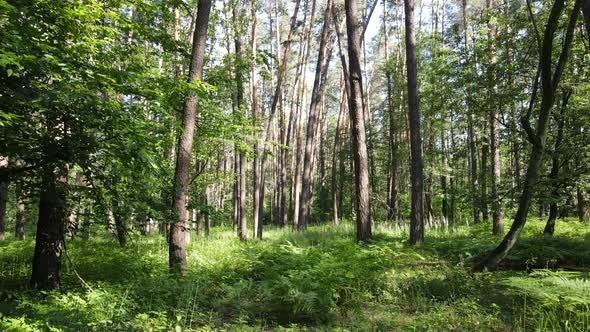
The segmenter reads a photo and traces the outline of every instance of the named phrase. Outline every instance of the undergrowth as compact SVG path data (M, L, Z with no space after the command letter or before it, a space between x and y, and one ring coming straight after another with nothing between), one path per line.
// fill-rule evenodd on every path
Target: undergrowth
M486 331L541 330L584 331L590 329L590 277L587 272L590 265L590 226L571 221L559 221L555 237L548 239L542 236L543 221L531 220L516 248L507 259L502 271L477 274L468 272L472 262L496 244L501 238L491 236L491 224L428 231L425 247L419 248L408 247L405 232L375 229L374 241L366 244L354 243L354 227L347 223L337 227L313 226L301 233L285 229L268 229L264 240L241 243L230 229L214 229L209 239L193 235L189 250L189 275L181 280L169 275L167 268L167 245L161 236L134 236L126 249L118 248L116 240L98 233L89 241L74 240L67 243L69 262L64 260L62 288L56 291L36 292L27 287L34 244L31 240L19 242L11 239L0 244L0 331L72 331L277 330L432 331Z

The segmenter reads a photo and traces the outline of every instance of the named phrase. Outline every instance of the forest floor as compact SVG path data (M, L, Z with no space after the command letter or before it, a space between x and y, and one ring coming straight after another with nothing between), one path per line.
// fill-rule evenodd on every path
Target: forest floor
M375 227L374 240L369 244L360 245L354 242L354 228L352 224L337 226L311 226L304 233L284 229L266 230L264 241L239 242L231 229L214 228L209 239L193 235L189 250L189 275L183 279L171 277L167 271L167 244L159 235L145 237L133 235L127 248L121 249L114 238L96 234L90 241L75 240L67 242L68 260L64 256L63 287L57 291L36 292L27 288L34 242L8 240L0 243L0 331L130 331L191 330L200 331L223 330L257 331L264 330L295 331L307 330L376 331L508 331L542 330L584 331L590 328L590 225L571 220L558 220L554 238L542 238L543 221L531 218L518 245L505 262L500 272L471 274L469 270L473 260L499 242L500 238L491 236L491 225L486 224L449 230L428 230L424 247L418 249L407 246L407 233Z

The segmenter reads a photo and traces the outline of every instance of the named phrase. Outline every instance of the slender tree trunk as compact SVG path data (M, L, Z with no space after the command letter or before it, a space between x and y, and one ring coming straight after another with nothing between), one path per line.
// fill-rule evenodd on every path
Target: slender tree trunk
M420 117L418 93L417 82L417 68L415 50L416 44L416 40L414 28L414 0L404 0L405 18L405 25L406 31L405 35L406 47L407 76L408 98L408 110L410 134L411 164L411 184L412 182L411 206L410 243L414 245L422 245L424 239L423 204L423 172L422 149L422 141L420 129Z
M549 118L554 105L555 92L558 87L567 59L581 5L581 0L577 0L571 13L563 45L559 59L554 71L552 70L553 64L552 57L554 36L559 24L561 13L565 7L565 1L556 0L552 7L544 34L540 55L539 65L540 71L542 99L536 129L532 129L528 121L528 117L524 118L523 123L529 139L532 144L532 149L517 212L513 223L508 233L500 244L488 255L474 267L474 271L485 271L495 269L513 247L524 227L537 182L545 145L545 139Z
M586 31L586 35L588 39L588 45L590 45L590 1L586 0L582 0L582 8L584 20Z
M483 141L481 145L481 156L480 171L481 183L480 202L483 222L486 223L489 221L488 206L488 196L487 181L488 175L487 177L488 161L488 147L487 142Z
M186 237L188 217L187 204L187 195L189 184L189 177L195 122L198 112L198 95L192 92L186 99L183 112L182 129L179 139L175 173L173 195L173 206L177 219L170 225L169 252L169 266L171 271L185 275L187 269L186 246ZM189 82L194 82L202 79L205 48L212 0L199 0L198 5L197 15L193 37L193 42L189 76Z
M342 125L342 116L344 111L347 106L347 99L346 90L343 84L341 89L340 108L337 121L335 132L334 144L332 149L331 180L331 188L332 210L332 223L335 227L339 222L338 200L337 175L338 171L337 166L338 147L340 140L340 132Z
M251 3L251 71L251 98L252 120L254 127L258 126L258 109L257 86L256 68L257 54L257 37L256 33L257 29L257 17L256 12L257 0L252 0ZM253 238L256 239L258 234L259 218L258 210L259 212L260 198L259 149L260 149L258 140L256 140L254 146L254 156L252 165L253 177L253 214Z
M583 188L579 184L576 188L578 217L579 221L579 222L584 223L588 221L589 219L588 206L588 202L585 197Z
M296 0L293 14L291 18L289 31L283 52L280 68L279 67L275 90L272 101L267 126L265 131L266 133L266 137L265 141L268 141L270 134L270 129L274 120L276 110L282 95L283 82L287 74L290 55L291 42L298 23L297 18L300 6L300 0ZM266 173L267 154L263 153L261 167L261 181L264 181L265 171ZM263 212L264 208L264 183L262 183L261 188L260 211ZM312 17L312 23L313 21L313 15Z
M82 226L82 238L83 240L87 240L89 239L90 219L90 209L87 205L84 210L84 220Z
M8 177L3 175L0 181L0 241L5 240L5 219L7 207L8 195Z
M329 25L332 8L332 0L328 0L326 7L317 60L313 89L312 90L311 101L306 132L306 140L304 156L303 170L298 229L305 229L309 221L310 208L312 192L311 183L312 185L312 167L314 151L314 146L316 142L316 133L318 129L321 103L321 98L325 80L329 63L328 59L331 56L326 56L326 52L328 47L330 30Z
M246 205L246 161L247 163L245 152L243 149L238 148L238 185L238 191L239 193L237 201L238 207L238 214L239 216L237 229L239 238L243 241L247 239L247 228ZM240 68L236 68L235 79L237 88L236 99L236 106L239 112L244 101L244 90L242 73ZM234 41L236 54L239 59L243 58L242 41L241 43L240 31L235 31ZM235 4L233 8L233 21L235 25L239 25L239 15L237 7L240 4Z
M555 139L554 148L552 156L552 167L549 176L552 182L551 199L549 215L544 231L544 235L552 236L554 233L556 220L558 213L558 206L557 201L560 195L559 184L557 182L560 168L559 157L560 152L559 150L563 137L563 130L565 119L565 112L571 92L564 92L559 114L557 120L557 134Z
M25 207L24 194L21 187L17 184L15 189L16 205L15 231L15 238L18 240L25 240L25 224L26 214Z
M471 173L470 180L471 197L473 220L475 224L479 223L479 219L480 215L478 202L477 199L478 179L477 172L477 153L476 144L473 115L473 111L471 107L471 89L468 82L466 100L466 105L468 109L468 137L470 161L470 169ZM464 33L465 63L470 73L472 72L471 64L469 53L469 46L467 16L467 4L466 0L462 0L462 14Z
M503 213L500 200L499 189L501 178L500 150L499 147L499 134L497 122L498 111L497 96L496 66L497 60L496 49L494 41L497 29L494 19L490 19L488 25L488 51L491 57L488 78L490 86L490 95L492 99L489 103L491 107L489 114L490 137L489 138L490 145L491 171L491 198L493 226L492 231L493 235L501 235L504 233L503 218ZM487 0L488 11L492 12L494 7L494 0Z
M357 211L356 216L356 238L360 241L365 241L370 239L372 235L371 224L371 213L369 195L369 170L365 126L363 112L363 104L362 75L360 63L360 48L361 38L358 14L358 5L356 0L345 0L346 21L348 40L349 78L350 84L349 107L349 112L351 127L352 149L354 161L355 173L355 187Z
M115 198L112 203L112 212L114 220L117 239L119 243L120 247L125 247L127 243L127 231L126 227L123 213L119 201Z

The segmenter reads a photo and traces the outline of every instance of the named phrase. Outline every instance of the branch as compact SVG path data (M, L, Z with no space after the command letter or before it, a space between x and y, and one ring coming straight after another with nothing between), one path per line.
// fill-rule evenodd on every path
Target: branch
M573 38L573 34L581 7L581 0L576 0L573 8L570 15L570 19L565 37L564 44L553 76L552 83L554 91L557 87L566 64L568 52L570 48ZM589 1L585 0L583 1Z
M527 7L530 19L533 25L535 36L535 38L537 42L538 49L541 49L541 39L540 35L533 12L532 11L530 0L527 0L526 3L527 3Z
M203 173L207 166L209 162L209 160L207 159L202 167L200 167L199 171L195 174L191 180L190 179L189 185L191 184Z

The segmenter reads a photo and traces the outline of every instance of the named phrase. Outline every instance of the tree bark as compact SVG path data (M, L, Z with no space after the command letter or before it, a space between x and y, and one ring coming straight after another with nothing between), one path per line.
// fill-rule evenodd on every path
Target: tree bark
M179 139L173 193L174 197L173 206L177 219L170 225L169 252L169 266L171 271L185 276L187 268L186 247L186 237L188 217L187 204L187 195L189 184L189 175L196 118L198 114L198 98L196 93L191 93L186 99L183 112L182 129ZM189 82L193 83L202 79L205 47L209 22L209 16L212 4L212 0L199 0L195 25L189 74Z
M563 130L565 119L564 115L571 92L564 92L559 114L557 120L557 134L555 139L554 148L552 155L552 167L549 176L552 182L551 199L549 211L549 216L544 229L544 235L552 236L554 233L556 220L558 213L558 207L557 200L559 199L560 193L558 179L560 165L559 160L559 150L563 137Z
M471 89L468 82L466 99L466 103L468 114L468 138L470 162L470 180L471 198L473 221L474 224L479 223L480 214L478 201L477 198L478 180L477 171L477 152L473 115L473 111L471 107ZM461 4L462 6L462 16L464 33L465 63L470 73L472 72L471 63L469 53L468 25L467 22L467 4L466 0L462 0Z
M256 8L257 4L257 0L251 0L251 7L251 67L250 71L251 79L251 99L252 121L254 127L258 126L258 109L257 86L256 68L257 54L257 34L256 36L257 27ZM252 195L253 203L253 238L256 239L258 234L259 219L260 191L260 185L259 150L260 148L258 140L255 140L254 149L254 154L252 166L253 178L253 197Z
M298 24L297 19L301 0L296 0L293 14L291 18L289 31L283 52L280 69L279 67L276 85L269 113L269 116L265 132L265 142L269 141L271 128L279 101L282 95L282 85L288 70L288 64L290 56L291 41ZM261 181L264 181L267 161L266 146L265 144L261 165ZM264 207L264 182L261 185L260 212L262 214ZM312 18L311 23L313 27L313 13ZM313 7L315 7L315 1Z
M410 242L413 245L422 245L424 240L423 207L423 172L422 149L422 141L420 129L420 117L418 93L417 82L417 68L415 51L416 45L414 14L414 0L404 0L405 18L405 31L407 72L408 104L408 111L410 135L411 165L411 209Z
M84 221L82 227L82 239L84 240L88 240L89 238L90 218L90 209L89 207L85 207L84 212Z
M363 106L362 75L360 61L360 48L361 38L358 14L358 5L356 0L345 0L346 21L348 40L349 78L350 85L349 106L349 112L351 127L352 149L355 170L356 218L356 237L358 241L365 241L370 239L372 235L371 222L371 215L369 195L368 152L367 154L365 123L364 119Z
M21 186L17 184L15 189L16 205L15 231L15 238L18 240L25 240L25 222L26 216L24 196Z
M302 183L299 214L298 229L305 229L309 221L310 207L312 192L311 183L312 185L312 167L315 143L316 143L316 133L318 129L320 112L322 91L323 91L325 79L329 62L326 53L328 47L330 30L329 25L332 8L332 0L328 0L326 6L320 42L315 73L314 83L312 91L310 109L308 117L308 122L306 130L306 141L304 153Z
M340 104L340 109L338 115L336 127L335 132L334 144L332 149L331 178L331 188L332 210L332 225L334 226L338 225L339 221L338 201L337 174L338 173L337 164L338 147L340 140L340 132L342 125L342 116L344 111L347 106L347 94L346 90L343 84L341 89Z
M67 189L67 168L61 165L57 167L48 167L44 171L42 189L39 202L39 214L37 226L34 255L32 266L32 271L30 283L32 288L43 289L54 289L59 288L60 284L61 260L64 247L64 239L65 225L67 217L66 197Z
M488 48L491 56L490 67L488 73L488 78L491 90L489 95L492 99L489 103L491 107L489 114L490 137L489 139L490 145L491 173L491 198L493 227L492 231L493 235L501 235L504 233L503 218L503 213L500 200L499 192L499 188L501 180L501 171L499 141L499 132L497 122L498 110L498 106L496 102L497 89L496 70L497 60L495 42L497 28L493 19L490 19L488 25ZM493 0L488 0L487 7L490 12L493 10L494 4Z
M532 150L529 160L522 193L520 197L518 209L513 223L508 233L498 247L489 253L484 259L474 266L474 271L486 271L495 269L513 247L524 227L537 182L545 145L545 139L548 121L554 104L555 92L558 87L572 41L574 30L581 5L581 0L577 0L572 11L560 56L554 72L552 71L553 63L552 59L554 35L559 25L560 16L565 7L565 0L556 0L552 7L547 23L540 52L539 66L540 70L542 99L536 129L532 129L528 121L528 117L524 118L522 122L532 146Z
M5 240L5 219L7 207L8 195L8 177L3 175L0 181L0 241Z

